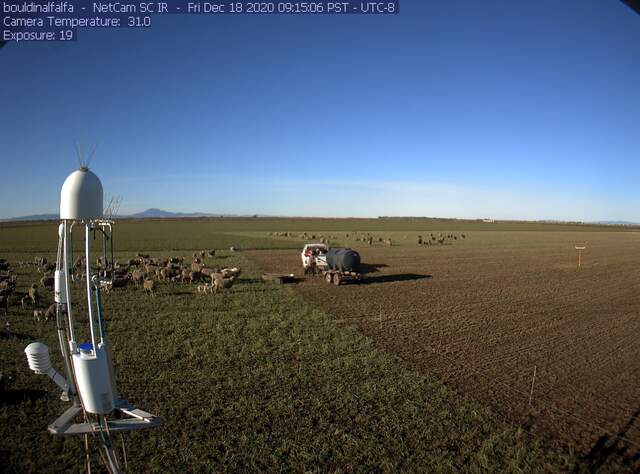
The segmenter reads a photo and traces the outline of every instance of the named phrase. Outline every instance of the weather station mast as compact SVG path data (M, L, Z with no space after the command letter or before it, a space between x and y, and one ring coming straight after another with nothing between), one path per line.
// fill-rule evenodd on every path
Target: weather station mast
M70 174L63 183L60 196L60 223L58 227L58 241L55 283L56 325L65 376L53 369L47 346L40 342L30 343L25 350L29 367L37 374L47 374L63 391L60 398L73 404L47 427L50 433L61 436L84 436L87 467L90 473L89 440L99 445L100 458L109 472L117 473L126 468L126 453L123 436L121 456L112 438L127 431L157 427L161 422L160 418L137 408L119 395L116 384L111 345L107 339L100 287L112 283L113 271L113 221L103 216L103 187L98 177L84 164L79 169ZM72 296L79 292L84 293L87 310L77 310L88 319L88 334L79 335L75 327L76 311ZM83 228L83 253L74 260L73 228ZM102 252L96 268L91 263L91 241L97 237L102 239Z

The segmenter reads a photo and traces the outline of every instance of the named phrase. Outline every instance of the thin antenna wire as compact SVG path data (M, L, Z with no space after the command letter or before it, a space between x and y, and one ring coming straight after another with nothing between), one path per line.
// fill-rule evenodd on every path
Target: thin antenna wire
M122 196L118 196L116 200L115 209L113 213L113 217L115 217L119 214L119 210L122 203Z
M81 144L79 142L75 141L74 141L79 167L81 170L85 168L86 168L86 164L84 161L83 153Z
M94 157L97 148L97 144L94 144L90 151L88 156L86 160L85 166L88 168L90 166L92 158Z
M108 199L108 203L105 207L104 214L107 218L111 220L115 218L118 214L119 209L122 201L122 196L112 196Z
M93 145L90 149L88 155L83 148L81 143L74 141L77 156L80 170L87 171L91 162L91 161L95 154L98 145Z

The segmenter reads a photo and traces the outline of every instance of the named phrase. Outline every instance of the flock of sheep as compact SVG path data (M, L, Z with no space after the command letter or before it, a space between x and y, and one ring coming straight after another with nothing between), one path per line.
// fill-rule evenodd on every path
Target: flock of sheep
M440 233L437 237L431 232L430 235L424 238L420 235L418 235L417 240L418 245L424 245L428 246L437 244L444 245L449 241L454 240L458 240L458 235L453 233L444 234ZM465 239L467 235L463 234L459 234L461 239Z
M199 293L206 293L231 288L242 271L238 268L223 268L209 267L205 262L206 257L215 257L215 249L194 253L192 263L186 263L184 257L178 256L162 258L153 258L146 254L138 253L135 258L130 259L125 263L114 262L113 268L106 268L101 260L95 263L111 278L102 283L102 290L107 293L114 288L124 287L130 284L141 286L146 292L154 296L158 282L202 283L196 288ZM78 267L83 268L84 263L80 260Z
M35 283L30 286L25 294L17 294L23 309L29 307L33 307L33 316L35 320L39 321L43 319L47 321L55 317L56 306L55 303L49 305L45 308L40 306L46 302L46 297L42 292L40 288L49 290L53 290L54 282L53 276L49 273L55 269L55 265L51 266L45 258L37 258L31 264L38 266L38 271L44 275L40 280L39 284ZM0 259L0 310L3 310L5 315L8 315L9 305L9 298L16 292L17 282L17 278L14 272L10 267L9 263L4 259ZM29 264L25 262L20 262L23 265Z
M158 282L175 283L198 283L197 292L204 294L231 288L242 271L238 268L219 268L207 266L205 262L206 258L215 256L215 249L194 253L192 262L186 263L184 257L153 258L148 255L139 253L124 264L117 261L109 265L100 258L96 260L94 268L103 276L100 286L102 291L107 293L116 288L122 288L130 285L141 286L145 292L153 296L156 293ZM47 304L52 298L55 283L54 272L56 267L55 263L48 262L45 257L37 257L32 261L19 261L18 266L35 266L42 276L37 283L33 283L24 294L16 292L17 284L17 276L7 260L0 258L0 310L7 316L10 308L9 300L13 297L24 309L33 308L33 318L37 321L54 319L56 314L56 303ZM84 272L86 268L85 257L79 257L74 261L73 268L74 280L78 282L84 281Z
M343 236L317 234L285 232L269 232L269 236L301 239L307 241L318 241L322 243L328 244ZM365 243L372 247L376 243L380 243L390 247L396 244L391 238L384 238L380 236L375 236L367 232L353 232L344 234L344 239ZM458 235L453 233L439 234L437 236L432 233L424 238L420 235L416 236L418 245L423 245L428 246L437 244L444 245L448 242L458 239ZM460 234L460 239L466 239L465 234Z
M294 238L306 241L317 241L324 244L328 244L332 241L342 238L342 236L318 234L310 234L306 232L298 234L291 232L269 232L269 236L279 237ZM374 245L374 243L381 243L388 246L393 246L394 244L391 238L385 238L378 236L373 236L368 233L360 233L355 232L351 233L346 233L343 239L366 243L370 246Z

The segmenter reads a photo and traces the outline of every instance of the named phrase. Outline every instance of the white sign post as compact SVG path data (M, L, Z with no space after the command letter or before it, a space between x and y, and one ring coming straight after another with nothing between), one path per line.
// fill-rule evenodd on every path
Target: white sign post
M584 244L575 246L575 249L578 250L578 268L582 267L581 266L581 255L582 251L586 249L586 241Z

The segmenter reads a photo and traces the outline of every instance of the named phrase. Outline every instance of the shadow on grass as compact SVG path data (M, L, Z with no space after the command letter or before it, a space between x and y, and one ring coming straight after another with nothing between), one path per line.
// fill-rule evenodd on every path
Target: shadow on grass
M240 285L232 287L230 290L218 290L221 294L226 292L235 293L259 293L279 291L277 287L281 285L272 284L274 285L269 285L262 287L251 287Z
M365 263L361 263L360 266L360 270L362 274L373 273L378 272L380 268L384 268L389 266L386 264L379 264Z
M195 288L193 291L183 290L173 291L165 293L166 294L172 296L182 296L189 295L193 296L196 292Z
M3 329L0 333L0 339L14 339L23 341L26 340L32 340L35 338L34 337L28 334L20 333L12 331L8 329Z
M238 285L253 284L262 283L260 282L264 281L258 278L243 278L236 280L233 285Z
M616 435L604 434L599 438L590 451L581 461L580 465L577 466L575 472L583 472L596 473L609 462L613 464L620 463L631 469L631 472L640 472L640 450L629 443L625 439L629 431L640 417L640 408L638 408Z
M367 277L358 283L363 284L386 283L395 282L411 281L423 279L433 279L432 275L425 275L409 273L403 274L384 275Z
M31 389L22 389L18 390L7 390L3 392L0 398L0 405L5 406L9 406L18 404L23 403L28 401L31 402L35 401L45 396L47 392L43 390Z

